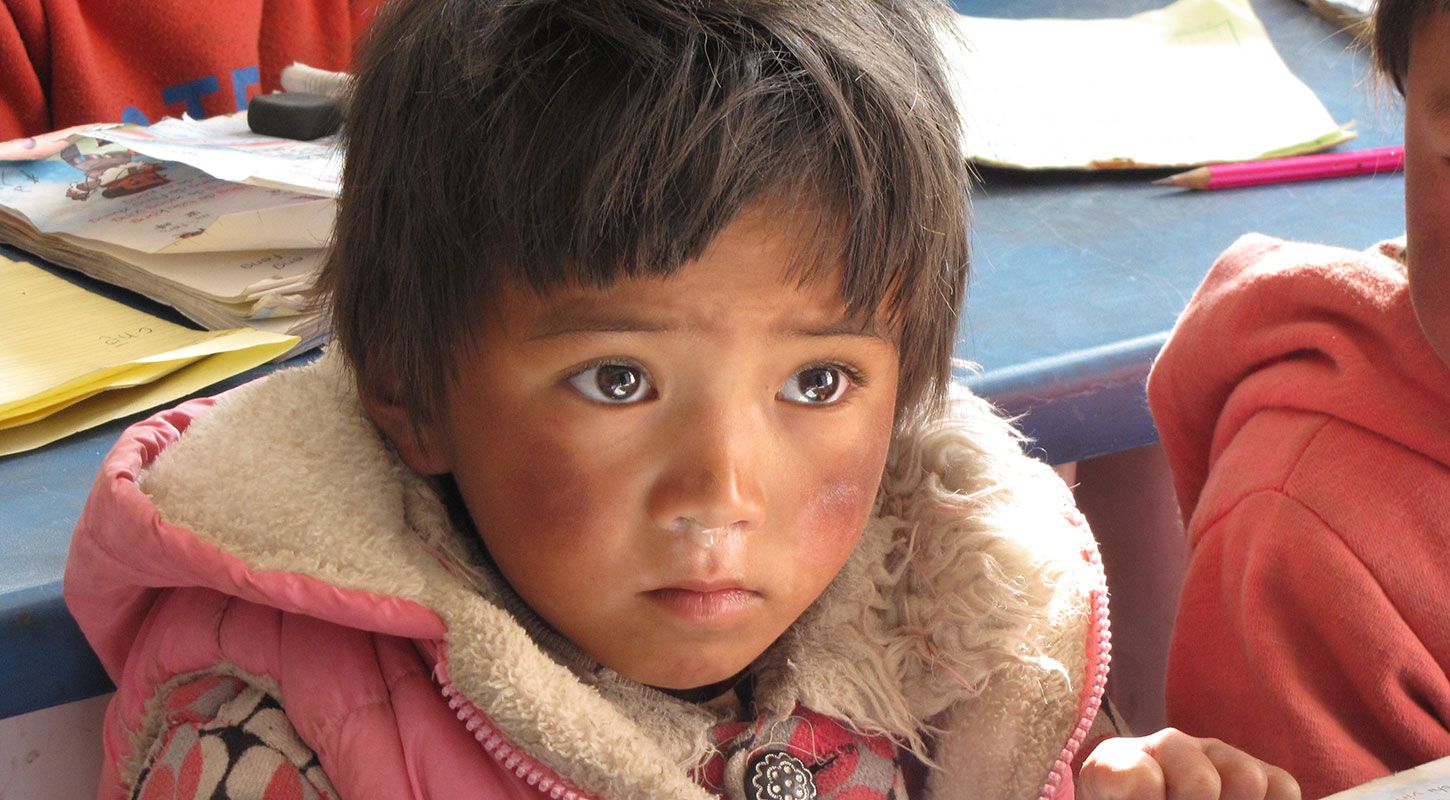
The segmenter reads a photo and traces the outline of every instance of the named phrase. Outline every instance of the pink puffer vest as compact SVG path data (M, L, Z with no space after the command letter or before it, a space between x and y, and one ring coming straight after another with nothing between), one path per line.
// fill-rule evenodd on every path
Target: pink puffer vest
M66 601L119 689L106 715L102 798L125 797L158 730L160 698L193 675L220 672L237 675L275 695L343 798L709 797L683 766L697 757L698 721L622 708L546 656L502 607L446 566L451 529L437 497L396 459L361 412L346 368L327 357L212 399L190 402L129 428L107 457L76 531L66 575ZM789 716L797 704L908 743L935 725L926 796L1016 800L1072 796L1070 765L1094 718L1106 679L1108 640L1103 580L1092 538L1051 470L1022 456L1015 437L984 403L963 395L952 419L916 427L898 439L884 479L876 514L847 566L815 606L758 661L756 704L762 717ZM913 568L892 569L909 549ZM1025 577L1007 588L999 575Z

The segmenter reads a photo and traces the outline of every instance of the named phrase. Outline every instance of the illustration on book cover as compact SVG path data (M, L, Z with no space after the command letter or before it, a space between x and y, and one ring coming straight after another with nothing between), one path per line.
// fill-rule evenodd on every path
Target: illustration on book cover
M66 196L72 200L85 201L97 190L106 198L123 197L160 186L168 182L162 163L139 156L123 146L112 144L101 144L92 139L83 139L69 144L58 154L60 159L82 172L84 177L71 184L66 191ZM82 149L84 143L92 143L97 146Z

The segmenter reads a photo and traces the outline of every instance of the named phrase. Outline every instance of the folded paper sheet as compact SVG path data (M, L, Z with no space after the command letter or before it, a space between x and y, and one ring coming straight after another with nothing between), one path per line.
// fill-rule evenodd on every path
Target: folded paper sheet
M162 404L266 362L290 350L298 338L255 330L198 331L185 328L90 292L37 267L0 257L0 456L25 451L122 416Z
M279 188L320 197L335 197L340 189L343 158L336 138L331 136L311 141L299 141L252 133L248 125L246 111L201 120L167 118L145 128L130 125L109 127L91 135L125 145L132 150L159 160L188 164L222 180L263 187Z
M960 36L943 36L964 124L964 151L968 158L984 164L1032 169L1051 168L1086 169L1189 166L1322 150L1354 136L1334 120L1314 93L1287 69L1246 0L1180 0L1167 7L1126 18L1093 20L958 18Z

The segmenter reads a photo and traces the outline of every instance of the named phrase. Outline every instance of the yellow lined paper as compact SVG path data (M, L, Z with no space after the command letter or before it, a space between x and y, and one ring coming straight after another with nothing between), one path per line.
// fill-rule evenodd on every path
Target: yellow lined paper
M0 456L24 451L119 417L165 403L280 356L297 343L298 338L250 329L200 331L188 329L90 292L34 266L0 257Z
M979 163L1030 169L1060 168L1089 169L1185 166L1318 151L1354 137L1353 131L1335 121L1316 94L1288 69L1247 0L1179 0L1165 7L1124 18L1096 19L1004 19L962 16L957 19L959 36L942 37L963 122L963 154Z

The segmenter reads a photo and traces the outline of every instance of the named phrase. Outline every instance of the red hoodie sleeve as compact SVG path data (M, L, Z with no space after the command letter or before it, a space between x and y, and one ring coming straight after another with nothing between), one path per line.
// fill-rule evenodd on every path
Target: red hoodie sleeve
M1170 650L1167 678L1167 722L1194 735L1219 737L1291 772L1310 799L1450 753L1450 620L1444 610L1450 591L1450 442L1444 422L1450 415L1450 373L1426 344L1415 322L1401 266L1382 255L1247 236L1222 256L1191 301L1149 377L1149 396L1185 518L1191 554Z
M1178 612L1167 675L1167 721L1192 734L1218 737L1288 771L1300 781L1306 798L1319 797L1450 753L1450 684L1436 654L1445 638L1443 614L1436 610L1445 596L1444 559L1428 552L1435 543L1404 536L1413 513L1433 515L1419 480L1385 481L1373 496L1360 496L1364 508L1389 510L1378 525L1364 515L1345 515L1324 507L1322 487L1360 483L1382 453L1371 434L1325 417L1283 410L1264 414L1240 431L1257 446L1240 454L1231 445L1215 468L1226 477L1208 482L1203 499L1211 504L1228 492L1240 497L1213 519L1199 519L1193 527L1194 544ZM1288 454L1282 484L1249 487L1229 473L1273 474L1248 459L1261 457L1261 448L1276 448Z
M348 70L354 46L381 0L299 0L283 4L264 0L150 0L144 3L87 3L82 0L5 0L5 13L0 16L0 132L0 141L94 122L154 122L165 116L215 116L245 109L255 94L277 90L280 71L295 60L327 70Z
M51 126L44 76L48 73L49 50L45 32L45 18L38 0L6 0L0 15L0 75L5 76L0 82L0 141L49 130Z

